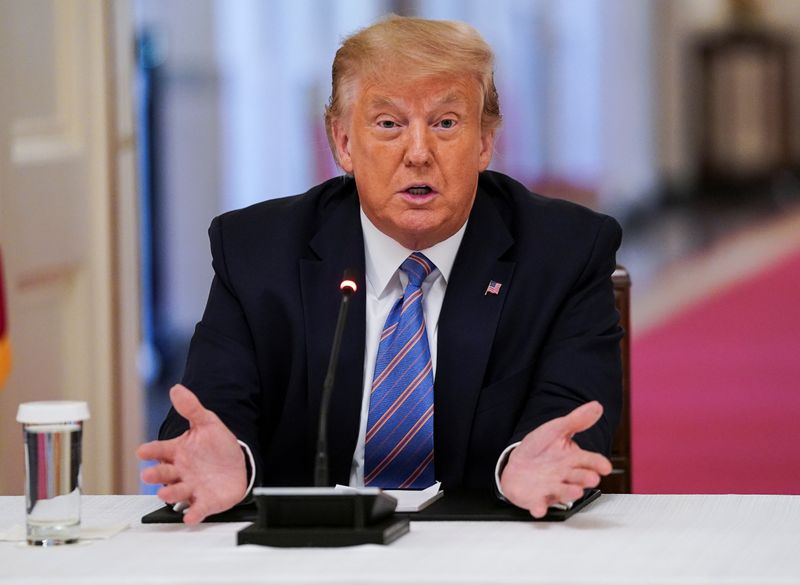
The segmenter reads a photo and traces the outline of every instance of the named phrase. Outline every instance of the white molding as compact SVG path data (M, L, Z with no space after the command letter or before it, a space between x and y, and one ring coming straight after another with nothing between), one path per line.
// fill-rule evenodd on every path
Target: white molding
M83 148L80 130L82 69L80 43L88 41L76 32L80 27L80 20L85 14L80 13L77 0L59 0L53 3L54 19L54 41L55 111L33 118L21 118L13 120L11 128L11 160L14 165L38 164L78 156Z

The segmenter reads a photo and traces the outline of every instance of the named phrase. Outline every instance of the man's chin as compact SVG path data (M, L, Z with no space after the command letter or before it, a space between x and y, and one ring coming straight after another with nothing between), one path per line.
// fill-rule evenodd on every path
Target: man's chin
M387 234L405 247L412 250L421 250L429 248L453 235L460 226L449 229L445 221L436 221L437 217L432 217L432 212L428 211L420 213L415 213L410 217L406 214L402 223L396 225L392 234Z

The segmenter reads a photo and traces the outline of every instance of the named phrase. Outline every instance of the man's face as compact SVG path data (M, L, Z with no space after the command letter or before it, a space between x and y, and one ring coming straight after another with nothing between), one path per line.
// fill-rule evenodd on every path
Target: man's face
M479 84L471 78L446 76L393 82L356 82L352 108L344 118L334 122L333 133L341 168L355 177L362 208L374 225L407 248L414 250L425 249L453 235L467 221L475 196L479 172L486 169L492 157L494 136L493 131L483 132L481 126L482 96Z

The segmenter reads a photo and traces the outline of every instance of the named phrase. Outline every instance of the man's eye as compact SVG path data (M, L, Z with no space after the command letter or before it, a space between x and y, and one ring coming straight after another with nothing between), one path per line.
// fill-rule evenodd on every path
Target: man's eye
M450 129L454 127L456 125L456 121L453 119L442 119L439 124L442 128L446 129Z
M385 129L391 129L397 127L397 125L394 121L390 120L382 120L378 122L378 126Z

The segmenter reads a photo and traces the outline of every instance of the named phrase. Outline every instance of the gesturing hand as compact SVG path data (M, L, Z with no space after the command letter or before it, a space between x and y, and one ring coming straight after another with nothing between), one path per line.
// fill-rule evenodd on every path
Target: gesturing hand
M609 460L600 454L583 450L572 439L573 435L589 428L599 420L603 412L602 405L595 401L580 406L567 415L550 421L531 431L511 453L507 464L502 473L500 484L506 498L517 506L527 509L537 518L545 515L549 506L556 503L574 501L582 496L584 488L597 486L601 477L611 472L612 466Z
M148 442L137 449L137 456L143 460L156 460L160 463L144 470L141 475L142 481L152 484L165 484L157 492L158 497L167 503L186 502L190 505L182 520L191 526L202 521L206 516L226 510L237 504L245 495L247 484L244 454L236 438L215 413L204 408L195 395L183 385L174 385L170 391L170 398L176 411L189 421L190 429L174 439Z

